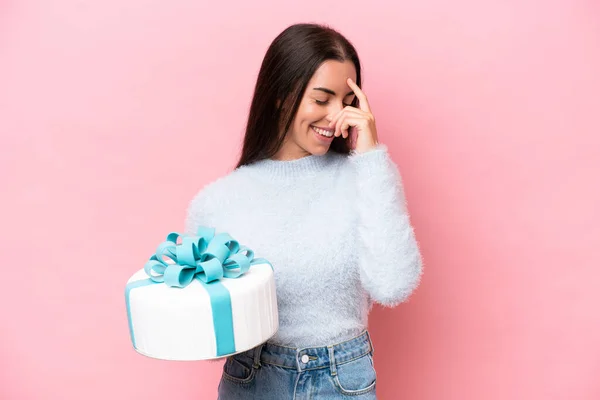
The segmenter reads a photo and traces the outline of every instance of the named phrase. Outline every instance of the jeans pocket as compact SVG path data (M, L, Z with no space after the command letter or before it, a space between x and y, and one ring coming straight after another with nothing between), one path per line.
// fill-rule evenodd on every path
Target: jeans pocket
M223 369L223 378L235 383L246 384L251 383L255 376L256 370L253 366L253 358L245 352L227 357Z
M376 381L376 372L374 367L373 358L371 352L360 357L345 363L336 365L337 374L333 378L336 387L339 392L345 395L359 395L367 393L375 389Z

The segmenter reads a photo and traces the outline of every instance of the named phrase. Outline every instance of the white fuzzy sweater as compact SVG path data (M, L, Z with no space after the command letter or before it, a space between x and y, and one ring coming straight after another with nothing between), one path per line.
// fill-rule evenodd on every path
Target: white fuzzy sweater
M323 156L312 155L291 161L264 160L241 167L205 186L189 204L184 233L195 234L199 225L214 227L219 232L227 232L242 244L254 249L255 257L267 258L274 267L280 326L271 342L292 347L323 346L340 342L358 334L367 327L368 315L374 301L388 307L393 307L406 299L419 283L422 270L422 259L407 211L401 177L384 144L379 144L376 148L364 153L341 154L330 152Z

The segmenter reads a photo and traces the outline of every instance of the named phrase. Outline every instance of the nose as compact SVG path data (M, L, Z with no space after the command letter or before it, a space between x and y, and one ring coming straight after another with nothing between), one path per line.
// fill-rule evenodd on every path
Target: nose
M342 102L335 102L331 102L331 105L328 111L328 114L326 118L328 122L331 122L334 117L344 108Z

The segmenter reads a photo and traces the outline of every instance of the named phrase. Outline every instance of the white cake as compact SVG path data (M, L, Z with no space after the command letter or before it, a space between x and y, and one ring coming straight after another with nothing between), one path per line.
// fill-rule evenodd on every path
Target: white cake
M204 360L221 358L248 350L270 339L277 331L279 324L273 267L265 260L253 260L253 265L239 277L231 278L224 277L207 283L195 278L184 287L172 287L162 282L155 282L149 278L148 269L140 269L128 280L125 293L131 340L135 350L146 356L168 360Z

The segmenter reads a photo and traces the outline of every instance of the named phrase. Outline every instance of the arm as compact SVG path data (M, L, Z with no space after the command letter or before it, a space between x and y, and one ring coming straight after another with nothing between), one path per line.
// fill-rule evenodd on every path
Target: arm
M210 215L207 205L207 190L204 188L196 194L189 204L187 209L184 226L184 234L189 235L196 235L198 227L202 225L206 226L208 223L207 221Z
M355 169L357 180L358 249L361 283L373 300L387 307L393 307L405 300L418 285L422 271L422 259L407 210L401 177L397 167L390 158L386 146L379 143L375 148L363 153L352 153L349 157Z

